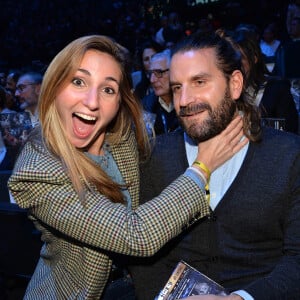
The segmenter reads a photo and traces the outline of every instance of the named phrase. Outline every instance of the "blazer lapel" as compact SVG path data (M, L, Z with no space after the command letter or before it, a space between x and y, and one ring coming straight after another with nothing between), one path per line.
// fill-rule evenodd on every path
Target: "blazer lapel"
M128 190L131 198L132 204L132 208L134 209L138 206L139 194L139 175L138 154L136 144L133 133L126 139L124 138L120 144L111 147L113 156L117 164L124 181L128 186L129 184Z

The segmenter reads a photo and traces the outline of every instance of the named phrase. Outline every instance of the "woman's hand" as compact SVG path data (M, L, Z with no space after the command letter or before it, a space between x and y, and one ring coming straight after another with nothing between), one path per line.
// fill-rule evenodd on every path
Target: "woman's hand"
M242 117L238 115L238 116L233 119L223 132L216 136L204 142L201 142L198 146L198 151L197 160L203 162L208 168L212 172L220 166L229 159L248 143L248 138L244 137L243 130L243 122Z

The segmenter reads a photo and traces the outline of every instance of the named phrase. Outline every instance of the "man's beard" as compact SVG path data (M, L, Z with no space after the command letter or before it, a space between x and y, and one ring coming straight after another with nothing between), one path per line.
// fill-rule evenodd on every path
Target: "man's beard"
M213 110L209 104L203 103L191 105L190 107L183 107L179 113L179 120L187 134L198 144L199 143L207 140L217 135L223 131L232 120L234 115L236 111L236 102L232 100L230 94L228 86L225 92L224 97L219 105ZM198 121L196 115L192 122L185 120L184 116L192 115L198 112L207 110L208 116L204 121Z

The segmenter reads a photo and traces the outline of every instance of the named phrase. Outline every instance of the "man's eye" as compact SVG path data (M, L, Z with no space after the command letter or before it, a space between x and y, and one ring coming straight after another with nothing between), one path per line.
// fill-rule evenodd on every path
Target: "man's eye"
M196 81L197 85L202 85L206 82L203 80L198 80Z
M178 86L172 86L171 91L172 89L173 94L174 93L179 90L180 87Z

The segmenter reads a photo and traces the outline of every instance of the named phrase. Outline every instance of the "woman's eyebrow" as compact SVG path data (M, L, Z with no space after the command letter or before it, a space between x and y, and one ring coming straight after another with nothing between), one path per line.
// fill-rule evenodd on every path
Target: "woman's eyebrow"
M120 84L120 83L116 78L109 76L105 78L105 81L113 81L117 83L119 86ZM79 67L78 71L83 73L89 76L91 76L91 74L88 70L80 68Z

